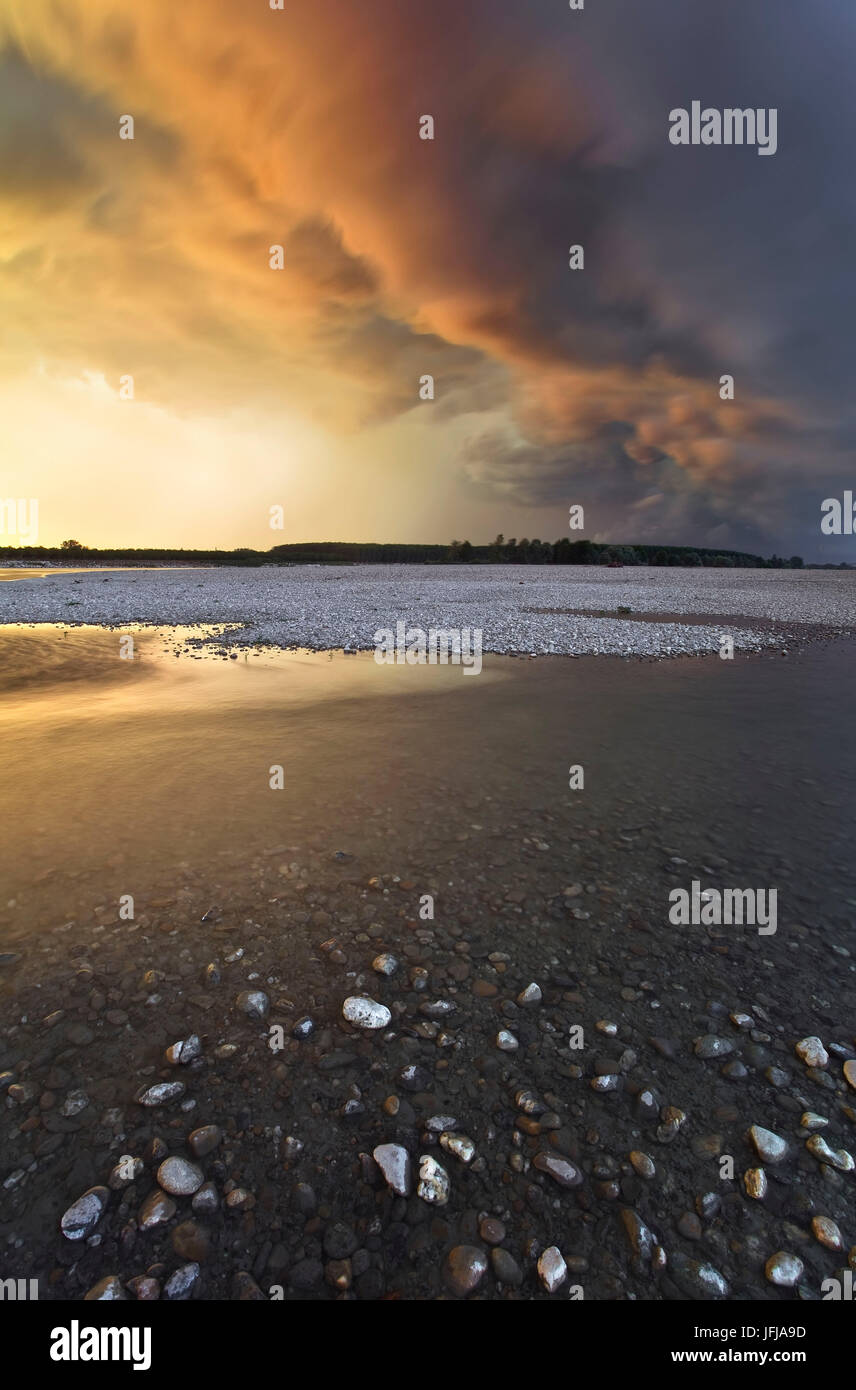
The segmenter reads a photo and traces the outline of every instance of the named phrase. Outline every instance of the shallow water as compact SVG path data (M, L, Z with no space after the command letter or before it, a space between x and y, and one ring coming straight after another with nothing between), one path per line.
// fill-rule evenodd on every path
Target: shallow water
M699 1297L691 1261L711 1260L736 1300L794 1297L766 1282L763 1263L819 1210L848 1230L850 1183L807 1154L798 1116L808 1104L830 1118L829 1141L851 1146L856 1114L836 1055L818 1081L794 1059L794 1042L811 1033L856 1052L856 951L851 832L856 750L850 724L855 652L848 642L812 645L803 655L663 662L488 658L478 678L451 667L378 667L369 655L197 652L191 631L0 628L0 760L4 805L0 891L0 1067L15 1076L0 1137L0 1245L16 1253L7 1273L40 1280L41 1296L76 1300L110 1274L124 1281L200 1257L198 1298L235 1299L250 1269L263 1292L285 1285L288 1298L339 1298L321 1263L346 1227L356 1297L439 1298L449 1251L478 1238L478 1212L501 1217L522 1284L486 1278L481 1297L544 1298L530 1251L556 1244L575 1259L587 1300ZM194 1127L218 1124L223 1144L202 1163L221 1200L232 1182L251 1195L241 1215L218 1208L194 1224L188 1201L157 1231L137 1229L157 1182L153 1142L184 1154ZM668 892L696 880L707 886L778 890L777 932L670 924ZM388 1141L438 1153L451 1171L451 1201L439 1211L415 1196L393 1199L359 1156ZM141 1176L111 1197L96 1238L73 1249L58 1231L61 1213L91 1185L105 1182L121 1154L143 1155ZM789 1137L790 1154L763 1204L744 1197L738 1175L755 1160L745 1132L755 1122ZM137 1096L154 1081L176 1079L163 1049L193 1033L203 1054L185 1069L181 1102L145 1109ZM633 1257L622 1216L628 1203L666 1246L669 1263L657 1276ZM343 999L366 990L394 1013L388 1030L363 1036L342 1021ZM423 1132L428 1115L455 1115L479 1156L466 1168ZM805 1233L800 1246L809 1298L842 1260ZM533 1089L556 1113L543 1133L515 1114L518 1087ZM723 1202L700 1241L679 1222L712 1187ZM542 1159L557 1155L579 1166L580 1184L569 1192L544 1175ZM245 1016L238 991L265 988L271 1003L265 1022ZM728 1039L730 1064L702 1058L697 1038L716 1033ZM655 1156L656 1178L642 1182L627 1160L638 1147ZM657 1127L673 1104L687 1116L675 1143ZM512 1001L533 980L544 992L534 1012ZM400 965L389 979L373 971L376 952L393 952ZM728 1012L749 1009L762 1029L739 1033ZM431 1025L423 1005L440 996L453 1011ZM720 1180L715 1155L735 1155L735 1180ZM517 1050L498 1050L497 1028L513 1028ZM570 765L583 765L584 790L568 789ZM271 1050L268 1023L282 1029L283 1049ZM313 1019L308 1038L291 1033L301 1016ZM135 660L120 659L120 640L131 635ZM568 1031L582 1028L586 1045L571 1051ZM283 789L269 787L271 766L283 767ZM313 1189L310 1220L296 1183ZM402 1072L418 1063L418 1094Z
M828 644L800 657L648 663L487 658L480 677L464 677L460 667L379 667L369 655L251 652L232 660L188 647L191 630L133 630L135 660L120 659L120 633L40 627L0 630L0 762L7 807L0 864L0 925L7 941L44 929L121 895L160 891L188 868L205 876L222 856L237 858L292 842L369 858L380 843L406 877L425 870L459 844L454 857L480 870L486 846L502 840L505 813L556 818L542 866L560 875L574 868L566 833L591 824L613 826L603 854L619 866L626 852L667 847L685 859L717 853L757 882L779 884L781 909L848 926L855 897L849 828L856 771L856 739L849 716L855 664L850 644ZM568 790L569 765L584 767L584 791ZM283 787L270 788L271 768L282 767Z

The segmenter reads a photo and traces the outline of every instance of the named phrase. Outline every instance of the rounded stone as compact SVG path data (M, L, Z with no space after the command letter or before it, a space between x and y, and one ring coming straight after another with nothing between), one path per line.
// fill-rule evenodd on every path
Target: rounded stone
M176 1213L176 1204L159 1189L155 1189L145 1200L138 1215L138 1225L141 1230L151 1230L168 1222Z
M798 1057L810 1068L825 1068L829 1060L829 1056L819 1037L812 1035L804 1038L795 1045L795 1051Z
M97 1185L86 1192L66 1210L61 1219L61 1231L68 1240L81 1240L87 1237L94 1229L101 1217L109 1199L108 1188Z
M822 1216L815 1216L812 1220L812 1231L819 1243L831 1250L837 1251L843 1248L843 1239L839 1227L832 1219Z
M466 1297L476 1291L487 1272L488 1262L485 1252L476 1246L460 1245L453 1248L447 1257L445 1273L447 1283L452 1292L460 1297Z
M206 1231L193 1220L186 1220L179 1225L171 1232L171 1242L176 1255L187 1261L202 1263L207 1259L210 1253L211 1245L210 1239Z
M342 1012L345 1019L356 1026L366 1030L376 1030L386 1028L391 1020L391 1012L387 1007L366 996L351 996L344 1001Z
M747 1196L760 1201L765 1197L768 1187L767 1179L763 1168L750 1168L744 1174L744 1186Z
M779 1287L794 1287L799 1281L802 1276L804 1268L803 1261L793 1254L783 1251L778 1251L768 1259L765 1268L765 1275L769 1282Z
M656 1173L656 1168L652 1159L643 1152L633 1150L629 1156L629 1160L633 1168L637 1175L646 1179L652 1179Z
M192 1196L204 1183L204 1174L197 1165L179 1156L170 1156L162 1162L157 1173L157 1180L161 1188L173 1196Z
M552 1246L542 1252L537 1262L537 1268L542 1284L548 1293L553 1293L563 1284L567 1277L567 1265L558 1247Z
M399 963L397 959L394 955L387 953L383 953L374 958L372 963L372 967L375 972L384 976L390 976L398 969Z
M513 1288L519 1287L523 1281L523 1275L517 1263L509 1252L501 1248L493 1248L490 1257L494 1275L498 1282Z
M493 1217L486 1217L481 1220L479 1227L479 1234L481 1238L487 1245L494 1246L500 1245L506 1237L506 1227L502 1221Z
M188 1139L188 1145L195 1157L203 1157L209 1154L220 1145L222 1135L219 1126L211 1124L199 1127L192 1131Z

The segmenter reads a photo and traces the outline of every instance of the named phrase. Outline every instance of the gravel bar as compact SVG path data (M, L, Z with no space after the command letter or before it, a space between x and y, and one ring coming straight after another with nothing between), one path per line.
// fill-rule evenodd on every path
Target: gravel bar
M373 649L377 630L397 627L481 630L484 652L587 655L592 654L657 657L718 651L724 629L741 650L758 650L804 639L811 631L846 632L856 627L856 578L852 572L700 569L605 569L601 567L449 566L363 566L359 567L313 566L242 568L57 571L0 586L0 624L62 623L69 625L228 625L226 632L199 640L240 647L255 644L316 650ZM723 629L723 615L731 615L732 626ZM668 614L670 621L651 620L655 614Z

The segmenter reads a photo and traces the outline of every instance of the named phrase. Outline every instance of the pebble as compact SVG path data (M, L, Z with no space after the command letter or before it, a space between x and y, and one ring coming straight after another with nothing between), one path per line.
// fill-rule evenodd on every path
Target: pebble
M499 1245L506 1237L506 1228L503 1222L496 1218L487 1216L481 1219L479 1226L479 1235L484 1242L491 1246Z
M168 1300L177 1301L189 1299L198 1283L200 1275L200 1268L198 1263L192 1262L182 1266L170 1276L164 1288L164 1294Z
M208 1181L197 1191L192 1200L192 1208L198 1215L210 1215L219 1208L219 1197L215 1185Z
M552 1294L564 1283L567 1277L567 1265L558 1247L552 1245L542 1252L537 1262L537 1270L542 1283L547 1292Z
M537 1004L541 1002L543 997L541 989L534 981L518 994L516 1002L519 1006L523 1007Z
M629 1155L629 1160L635 1172L641 1177L648 1179L654 1178L656 1172L656 1168L652 1159L646 1154L640 1151L633 1150Z
M342 1009L343 1016L349 1022L365 1030L375 1030L387 1028L391 1020L391 1012L385 1005L381 1004L366 996L351 996L345 1000Z
M570 1161L549 1153L541 1152L534 1157L533 1166L540 1171L544 1172L560 1185L567 1188L578 1187L583 1181L583 1176L579 1169Z
M798 1283L803 1273L804 1268L803 1261L793 1254L783 1251L778 1251L767 1260L765 1267L765 1274L768 1281L776 1286L785 1287L793 1287Z
M830 1123L828 1119L814 1112L809 1111L805 1111L801 1118L801 1125L804 1129L813 1130L818 1130L826 1127Z
M752 1125L748 1131L748 1135L759 1157L766 1163L775 1164L781 1161L786 1155L788 1148L787 1142L782 1138L773 1132L757 1125Z
M242 1212L251 1210L255 1205L256 1200L254 1195L245 1188L239 1186L233 1188L226 1194L225 1205L230 1212Z
M426 1122L426 1129L433 1133L441 1133L444 1131L452 1131L456 1130L458 1123L457 1119L448 1115L435 1115L430 1117Z
M155 1189L145 1200L138 1214L138 1225L141 1230L151 1230L168 1222L176 1213L176 1205L163 1191Z
M679 1233L688 1239L696 1240L701 1238L702 1232L702 1225L700 1219L695 1213L685 1212L679 1218L676 1224Z
M192 1196L204 1183L204 1174L197 1165L179 1156L172 1156L165 1159L158 1168L157 1180L162 1189L173 1196Z
M506 1030L501 1030L496 1036L496 1046L501 1050L508 1052L517 1050L519 1047L519 1043L517 1039L513 1034Z
M744 1174L744 1187L748 1197L758 1200L763 1200L768 1190L768 1182L763 1168L750 1168Z
M695 1054L699 1057L705 1059L724 1057L732 1053L735 1045L729 1040L708 1034L697 1039L694 1046Z
M419 1005L419 1013L430 1019L440 1019L449 1015L457 1009L457 1005L452 1000L444 999L437 999L433 1001L426 1001Z
M109 1199L108 1188L101 1186L96 1186L87 1191L65 1211L61 1219L61 1231L67 1239L75 1241L84 1239L92 1232L103 1214Z
M421 1155L419 1161L419 1181L416 1194L427 1203L437 1205L445 1205L448 1201L450 1190L450 1181L447 1171L430 1155Z
M128 1281L128 1287L139 1301L158 1301L160 1297L161 1287L158 1280L150 1277L138 1276Z
M816 1216L812 1220L812 1231L819 1243L831 1250L836 1251L842 1249L844 1244L840 1229L836 1223L828 1217Z
M477 1247L466 1245L458 1245L451 1250L446 1260L446 1279L453 1293L460 1297L466 1297L478 1288L487 1271L488 1261L484 1251Z
M809 1036L804 1038L795 1045L795 1052L808 1067L815 1068L825 1068L828 1064L829 1056L819 1037L815 1036Z
M489 1254L494 1275L498 1282L513 1288L519 1287L523 1281L523 1273L511 1254L503 1248L493 1248Z
M375 1147L372 1155L387 1184L396 1195L403 1197L409 1196L412 1190L412 1168L410 1154L403 1145L388 1143Z
M84 1296L84 1301L117 1301L126 1300L128 1296L118 1276L114 1275L107 1275L96 1283Z
M220 1144L222 1136L220 1128L214 1124L209 1124L198 1128L192 1131L188 1139L188 1145L195 1157L203 1157L211 1153Z
M184 1095L186 1088L183 1082L167 1082L165 1083L158 1083L146 1089L137 1098L137 1103L146 1107L153 1107L165 1104Z
M192 1220L185 1220L171 1232L171 1243L176 1255L185 1260L200 1263L204 1262L209 1256L211 1251L211 1241L205 1229Z
M842 1172L852 1171L856 1165L851 1154L846 1150L833 1151L822 1136L814 1134L806 1142L806 1148L820 1161L829 1165Z
M311 1036L315 1029L315 1025L311 1016L306 1015L296 1021L291 1030L292 1036L299 1040L303 1040Z
M856 1091L856 1060L849 1059L843 1065L843 1073L846 1080L851 1087Z
M692 1297L709 1298L725 1298L729 1292L729 1286L723 1275L710 1264L691 1260L679 1251L671 1256L671 1268L680 1287Z
M60 1110L60 1114L67 1118L71 1118L81 1112L90 1105L90 1100L87 1094L81 1090L74 1090L69 1093Z
M430 1073L423 1067L413 1064L409 1064L400 1069L398 1076L398 1082L402 1088L411 1092L425 1091L430 1087L432 1080Z
M194 1034L183 1040L177 1042L166 1049L165 1058L169 1065L186 1065L202 1055L202 1047L200 1038Z
M474 1142L468 1136L458 1133L443 1132L440 1136L440 1144L446 1151L451 1153L465 1164L471 1163L476 1153Z
M621 1214L622 1222L630 1244L635 1253L644 1261L650 1260L654 1248L657 1242L654 1234L644 1223L636 1212L630 1208L625 1208Z
M263 991L253 990L240 992L236 1000L236 1008L250 1019L256 1020L266 1018L269 1008L269 998Z
M742 1030L750 1029L754 1027L755 1021L752 1016L744 1012L732 1012L729 1017L736 1027Z
M394 955L387 953L382 953L375 957L372 963L372 969L377 973L387 977L392 975L399 967L399 961Z
M661 1124L657 1127L656 1136L659 1142L665 1144L673 1142L682 1127L686 1121L687 1117L686 1113L677 1107L666 1106L661 1109ZM644 1097L651 1092L643 1092L639 1097L639 1102L644 1104Z
M621 1090L623 1085L621 1075L611 1072L590 1079L590 1088L596 1092L601 1093L611 1092Z

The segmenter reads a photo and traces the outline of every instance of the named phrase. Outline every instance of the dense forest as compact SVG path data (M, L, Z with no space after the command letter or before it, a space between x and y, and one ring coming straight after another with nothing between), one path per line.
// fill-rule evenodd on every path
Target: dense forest
M0 547L0 561L38 566L57 562L80 565L159 566L248 566L302 564L367 564L371 563L579 565L712 567L729 568L803 568L801 557L764 557L733 550L716 550L684 546L630 545L563 539L552 543L534 539L506 539L500 534L491 545L475 545L468 541L453 540L449 545L333 542L313 542L278 545L265 552L242 547L231 551L153 548L133 549L91 548L71 539L58 547Z

